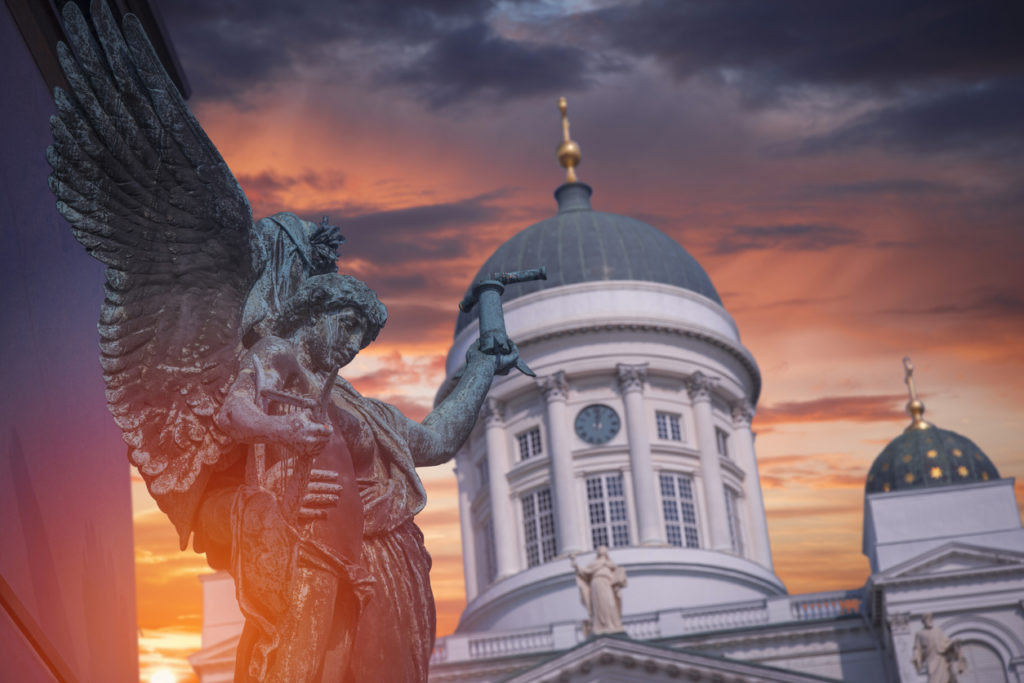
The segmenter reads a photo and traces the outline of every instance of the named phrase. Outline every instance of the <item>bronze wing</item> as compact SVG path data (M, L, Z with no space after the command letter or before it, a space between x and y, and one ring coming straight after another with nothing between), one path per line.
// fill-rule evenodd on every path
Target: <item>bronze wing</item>
M213 421L238 371L240 320L244 299L253 281L250 239L252 220L250 206L238 183L168 77L136 17L126 15L122 34L105 1L93 1L91 11L98 43L76 3L64 4L63 18L74 52L61 42L58 54L72 91L54 90L58 114L50 119L54 142L46 152L53 172L49 180L59 210L70 223L75 236L91 255L107 265L104 301L99 322L101 361L108 405L129 447L129 458L143 476L152 495L175 524L185 549L200 496L211 473L232 464L235 446Z

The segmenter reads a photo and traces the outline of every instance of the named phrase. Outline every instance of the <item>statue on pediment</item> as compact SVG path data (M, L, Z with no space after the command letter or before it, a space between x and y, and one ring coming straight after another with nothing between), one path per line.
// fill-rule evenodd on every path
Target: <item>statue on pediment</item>
M611 559L606 545L597 548L595 559L584 567L578 567L574 554L569 557L575 573L582 603L587 610L589 618L584 628L587 635L597 635L623 633L621 591L626 586L627 578L625 569L619 566Z
M960 641L950 640L941 628L934 625L934 617L930 612L922 616L923 628L914 635L913 662L916 670L920 672L923 667L927 674L929 683L956 683L958 674L964 673L967 668L967 662L963 655Z

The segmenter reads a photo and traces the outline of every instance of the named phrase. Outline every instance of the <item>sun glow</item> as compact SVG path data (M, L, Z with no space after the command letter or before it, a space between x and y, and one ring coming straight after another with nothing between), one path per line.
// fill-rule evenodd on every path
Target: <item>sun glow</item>
M164 668L165 669L160 669L154 672L150 678L150 683L177 683L177 678L171 670Z

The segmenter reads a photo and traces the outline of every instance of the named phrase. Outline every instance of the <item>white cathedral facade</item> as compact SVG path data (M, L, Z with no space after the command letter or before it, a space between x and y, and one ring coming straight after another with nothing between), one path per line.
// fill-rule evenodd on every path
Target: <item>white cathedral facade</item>
M431 681L885 681L911 683L930 681L927 671L914 665L914 641L925 614L961 649L957 681L1024 683L1024 533L1012 486L972 441L924 422L917 407L911 425L884 450L866 477L864 547L872 572L866 586L834 592L790 596L773 570L751 423L761 387L760 372L704 270L680 245L648 224L591 209L589 186L572 181L557 189L558 213L510 238L483 265L473 283L497 273L546 266L549 280L512 285L503 297L507 327L538 378L515 373L496 378L480 420L455 458L467 603L456 633L438 639L431 665ZM624 636L588 638L570 555L587 563L602 544L629 575L623 598ZM234 648L241 628L230 576L204 578L203 650L189 658L203 683L231 680ZM446 384L453 381L478 330L474 316L461 314L448 358Z

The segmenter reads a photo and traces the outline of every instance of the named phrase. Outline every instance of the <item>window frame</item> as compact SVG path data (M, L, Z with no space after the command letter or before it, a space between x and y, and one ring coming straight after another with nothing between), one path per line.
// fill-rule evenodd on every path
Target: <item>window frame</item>
M592 548L596 550L601 545L611 548L629 547L632 543L632 533L630 527L629 508L624 473L620 471L613 472L600 472L587 475L584 479L584 485L586 505L586 515ZM615 486L609 487L609 481L613 481Z
M667 543L675 547L700 549L701 545L700 523L694 476L688 473L672 471L659 471L658 479L662 516ZM671 494L667 490L667 483L671 483ZM681 482L685 482L685 486L681 486ZM685 488L685 496L681 492Z

